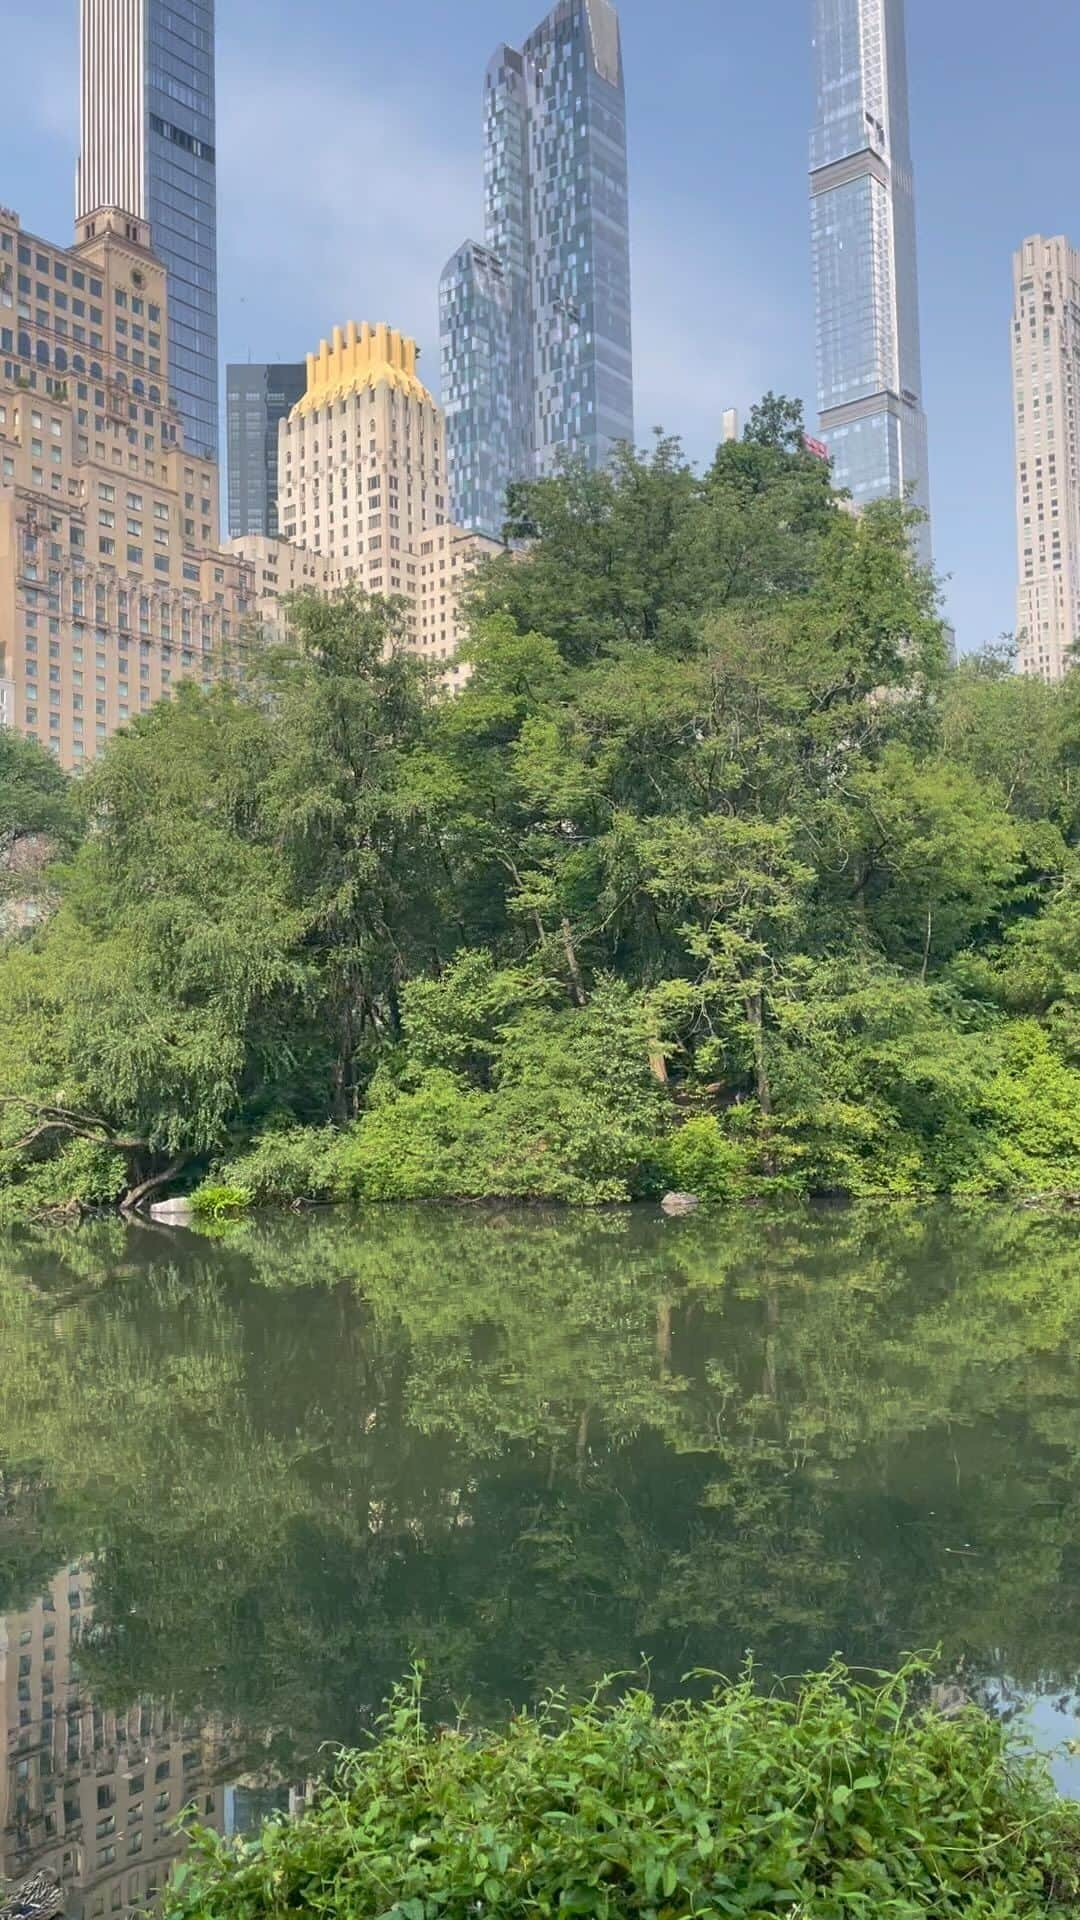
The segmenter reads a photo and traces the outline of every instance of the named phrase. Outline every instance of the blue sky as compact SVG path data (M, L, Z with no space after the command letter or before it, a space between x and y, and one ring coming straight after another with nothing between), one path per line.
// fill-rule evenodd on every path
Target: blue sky
M222 358L300 358L335 322L386 319L421 339L428 384L438 385L436 285L442 262L465 236L481 232L480 88L486 59L499 39L520 42L544 11L544 0L391 0L351 8L333 0L217 0L219 217ZM745 407L768 386L804 396L813 423L813 347L806 174L810 104L809 1L621 0L630 112L636 384L639 439L656 423L681 433L695 459L709 456L724 406ZM908 0L913 132L919 215L924 361L937 553L961 646L974 647L1014 625L1014 542L1008 332L1011 251L1027 232L1067 232L1080 246L1080 123L1074 100L1080 60L1080 13L1062 0L1027 0L1022 34L1005 0ZM77 130L76 0L4 0L7 108L0 124L0 200L16 209L29 229L59 239L70 233Z

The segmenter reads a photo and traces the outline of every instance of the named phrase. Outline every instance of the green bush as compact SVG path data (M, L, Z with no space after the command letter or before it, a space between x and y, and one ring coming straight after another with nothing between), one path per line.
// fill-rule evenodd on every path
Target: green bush
M463 1070L417 1063L410 1054L416 1005L427 1015L433 991L408 988L403 996L407 1049L402 1081L377 1075L368 1109L341 1143L337 1158L340 1193L363 1200L486 1198L546 1199L583 1206L625 1201L658 1185L654 1144L670 1108L650 1069L646 1027L637 998L617 982L602 982L587 1009L530 1005L518 1007L490 1044L489 1088L470 1083ZM459 1037L455 1044L477 1055L480 1043Z
M192 1195L192 1205L196 1214L206 1219L219 1220L248 1211L252 1204L252 1196L247 1188L240 1186L205 1183Z
M434 1069L412 1091L379 1094L354 1128L343 1136L335 1162L339 1197L372 1201L479 1197L485 1195L492 1096L464 1087L453 1073Z
M1015 1191L1080 1190L1080 1072L1063 1062L1047 1034L1032 1020L1012 1022L1005 1030L1000 1049L998 1070L989 1077L984 1091L980 1151L967 1181L956 1183L984 1191Z
M20 1217L74 1205L91 1208L114 1206L128 1186L126 1158L105 1143L86 1139L70 1139L53 1158L17 1168L17 1182L7 1187L0 1178L5 1214L11 1217Z
M681 1192L692 1193L704 1200L723 1202L732 1200L745 1190L760 1149L760 1142L752 1137L742 1138L737 1133L738 1117L733 1115L731 1131L726 1131L715 1114L705 1114L692 1117L660 1145L659 1157L667 1186Z
M272 1825L254 1840L231 1843L201 1832L166 1895L165 1920L252 1920L301 1912L362 1920L473 1920L473 1916L730 1916L811 1915L837 1920L853 1915L1011 1920L1067 1914L1080 1894L1080 1808L1057 1799L1042 1764L1016 1752L1008 1730L973 1707L950 1719L917 1706L930 1687L921 1664L862 1685L836 1663L793 1696L761 1694L749 1675L703 1702L659 1709L647 1693L632 1693L613 1707L553 1700L537 1715L521 1714L500 1735L424 1728L418 1691L399 1694L374 1749L342 1758L334 1781L300 1820Z
M319 1203L333 1197L337 1177L334 1156L338 1136L330 1128L270 1127L243 1153L222 1166L215 1177L215 1186L245 1190L252 1205L298 1205Z

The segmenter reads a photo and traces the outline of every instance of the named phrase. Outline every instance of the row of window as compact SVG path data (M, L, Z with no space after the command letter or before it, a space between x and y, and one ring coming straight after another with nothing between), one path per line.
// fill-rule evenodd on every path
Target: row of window
M69 265L63 258L49 255L34 247L28 241L18 240L17 257L19 265L33 265L38 273L51 273L57 282L65 283L69 282ZM92 297L101 299L103 292L102 280L92 275L87 275L83 269L70 267L70 285L81 291L89 290ZM12 253L14 249L12 235L3 231L0 235L0 252Z

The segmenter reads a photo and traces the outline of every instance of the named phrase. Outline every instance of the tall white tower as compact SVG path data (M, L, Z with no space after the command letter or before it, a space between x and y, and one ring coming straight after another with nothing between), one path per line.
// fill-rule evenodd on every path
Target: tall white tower
M1072 651L1080 639L1080 473L1077 443L1077 407L1080 402L1080 256L1063 237L1047 239L1037 235L1026 240L1014 258L1014 307L1012 327L1018 566L1018 635L1020 670L1050 680L1060 678L1072 662Z

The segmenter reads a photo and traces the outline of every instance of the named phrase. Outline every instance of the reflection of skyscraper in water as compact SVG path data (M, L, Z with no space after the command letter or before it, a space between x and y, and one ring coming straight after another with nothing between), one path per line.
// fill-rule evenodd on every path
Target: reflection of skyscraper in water
M0 1779L0 1876L13 1880L47 1867L61 1876L69 1915L92 1920L149 1906L183 1845L174 1825L184 1808L194 1807L203 1825L225 1830L227 1790L219 1779L228 1753L219 1728L194 1726L150 1702L138 1702L125 1713L108 1712L91 1700L76 1671L77 1648L92 1618L92 1575L88 1566L77 1563L55 1575L48 1590L25 1611L0 1617L0 1690L6 1726L6 1749Z

